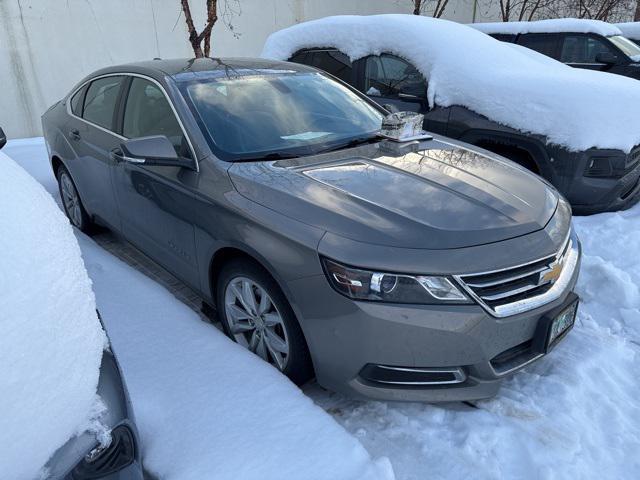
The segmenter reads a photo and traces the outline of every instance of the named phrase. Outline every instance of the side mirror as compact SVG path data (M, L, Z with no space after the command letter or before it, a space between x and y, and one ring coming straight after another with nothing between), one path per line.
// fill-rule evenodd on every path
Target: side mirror
M2 128L0 128L0 149L1 149L6 145L7 141L6 135L5 134Z
M610 52L601 52L596 55L595 62L600 63L608 65L612 65L618 63L619 59L618 56Z
M114 149L111 153L111 157L117 161L139 164L150 165L175 166L187 166L191 164L178 156L173 145L166 136L158 135L127 140L121 144L121 148Z

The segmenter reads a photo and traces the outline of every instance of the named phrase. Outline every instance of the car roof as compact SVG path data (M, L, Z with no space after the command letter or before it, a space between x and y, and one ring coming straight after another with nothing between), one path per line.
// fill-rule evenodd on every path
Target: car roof
M147 75L159 80L163 77L168 76L178 80L227 75L232 72L234 77L255 74L273 74L285 71L301 72L316 71L311 67L294 63L256 58L208 58L157 59L107 67L91 74L88 78L113 73L134 73Z
M621 35L622 33L618 27L602 21L586 19L562 18L558 19L553 19L534 21L500 22L488 23L474 23L467 25L488 34L511 34L513 35L531 33L593 33L605 36Z

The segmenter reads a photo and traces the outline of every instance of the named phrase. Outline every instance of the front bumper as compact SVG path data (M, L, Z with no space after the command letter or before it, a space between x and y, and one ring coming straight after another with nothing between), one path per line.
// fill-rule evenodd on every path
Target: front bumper
M587 177L580 174L586 167L586 159L583 164L576 169L577 174L570 182L566 196L570 200L574 213L581 215L628 209L640 200L640 163L630 171L620 178Z
M573 273L566 289L560 297L545 305L525 313L497 319L478 305L397 305L368 302L356 302L341 296L330 287L324 276L315 276L297 280L289 284L310 350L319 384L326 388L358 398L404 401L424 401L431 402L473 400L491 397L497 393L502 379L544 355L531 347L538 327L544 315L569 301L579 273L579 266ZM371 380L371 365L421 369L437 373L462 371L463 381L428 385L393 385ZM452 376L441 376L445 381Z

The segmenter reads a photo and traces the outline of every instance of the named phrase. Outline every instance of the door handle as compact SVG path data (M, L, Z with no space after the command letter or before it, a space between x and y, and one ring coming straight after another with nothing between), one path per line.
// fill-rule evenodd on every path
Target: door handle
M71 129L69 133L69 137L74 140L80 140L81 137L80 134L79 130L75 129Z

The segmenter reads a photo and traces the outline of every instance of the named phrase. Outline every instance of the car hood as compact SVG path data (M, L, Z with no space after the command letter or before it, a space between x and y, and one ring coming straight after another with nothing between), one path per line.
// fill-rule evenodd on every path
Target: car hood
M344 237L362 242L405 248L442 249L459 248L497 242L543 229L554 213L558 202L558 193L541 179L509 161L445 142L434 140L422 143L418 148L386 141L371 145L325 154L271 162L248 162L232 164L229 174L239 193L249 199L284 215Z

